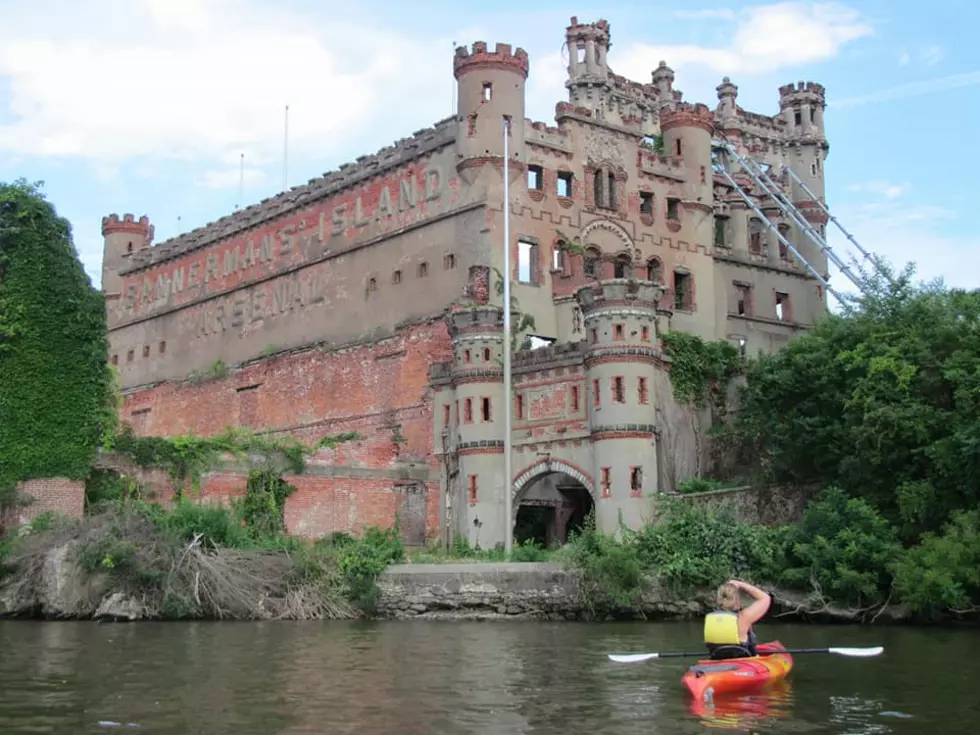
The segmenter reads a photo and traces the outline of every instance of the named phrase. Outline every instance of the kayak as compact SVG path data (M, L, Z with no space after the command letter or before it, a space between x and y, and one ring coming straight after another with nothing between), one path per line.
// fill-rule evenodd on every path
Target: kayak
M682 678L682 682L695 698L706 702L717 695L756 689L785 678L792 671L793 659L789 653L773 653L768 655L720 660L701 660L689 668ZM785 651L785 647L778 641L757 645L758 652Z

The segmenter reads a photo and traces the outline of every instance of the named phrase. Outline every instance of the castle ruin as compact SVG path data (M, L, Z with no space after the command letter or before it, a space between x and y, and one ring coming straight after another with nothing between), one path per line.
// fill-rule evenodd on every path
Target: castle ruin
M664 61L644 84L614 74L608 62L611 29L605 20L585 24L573 17L565 32L569 52L568 101L557 103L554 126L525 119L525 89L531 62L523 49L477 42L454 53L458 114L319 178L155 246L148 217L104 217L103 288L107 297L112 361L121 375L124 393L122 416L141 435L213 434L233 425L305 438L356 430L366 439L323 454L305 475L290 480L299 488L286 507L289 531L313 537L399 521L408 544L461 536L486 548L505 539L505 492L513 493L514 523L541 527L548 540L558 542L593 509L602 528L639 524L649 511L650 494L672 489L698 461L685 410L673 400L660 336L669 329L730 341L748 354L779 349L826 311L827 255L801 232L809 226L823 235L827 216L824 207L824 88L810 81L780 88L776 115L747 112L737 104L737 87L726 77L718 87L716 107L684 102ZM507 127L512 278L517 320L534 348L514 352L512 396L506 396L502 377L503 317L497 276L503 268L504 118ZM719 171L718 139L760 165L804 219L788 217L744 170ZM513 477L503 477L503 401L513 400Z

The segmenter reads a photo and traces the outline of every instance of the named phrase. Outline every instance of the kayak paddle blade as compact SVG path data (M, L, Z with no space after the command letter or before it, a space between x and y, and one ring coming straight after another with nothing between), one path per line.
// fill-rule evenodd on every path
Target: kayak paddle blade
M661 655L658 653L646 653L642 654L607 654L610 660L617 663L638 663L657 658Z
M834 654L852 657L871 657L879 655L884 651L883 647L877 646L878 647L858 648L829 648L827 652Z

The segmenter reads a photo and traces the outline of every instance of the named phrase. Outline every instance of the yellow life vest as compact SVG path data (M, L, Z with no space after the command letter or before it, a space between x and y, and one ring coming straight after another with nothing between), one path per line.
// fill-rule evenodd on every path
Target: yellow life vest
M705 617L704 630L704 642L710 646L740 646L743 642L739 636L738 614L730 611L719 610L710 613Z

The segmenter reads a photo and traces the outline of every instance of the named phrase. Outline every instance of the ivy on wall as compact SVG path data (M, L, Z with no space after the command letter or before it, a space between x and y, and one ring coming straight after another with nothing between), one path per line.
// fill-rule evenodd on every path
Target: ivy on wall
M100 438L101 422L109 400L111 375L108 363L108 341L104 296L92 285L79 260L68 221L60 216L40 191L41 184L20 180L10 183L0 182L0 459L0 486L8 487L30 478L49 477L85 478L90 470Z
M241 428L229 428L224 433L210 437L185 435L171 437L137 436L128 425L104 447L127 457L140 467L164 469L168 474L175 494L180 497L189 486L195 491L199 491L202 476L213 468L226 455L261 467L263 472L277 474L284 472L296 475L305 472L306 458L322 448L333 449L343 443L364 439L357 431L325 436L310 447L293 437L266 437Z
M723 340L705 341L696 335L683 332L671 331L661 336L664 348L671 361L669 376L675 397L679 402L698 408L704 408L711 398L714 404L723 406L730 381L743 372L743 360L734 346Z

